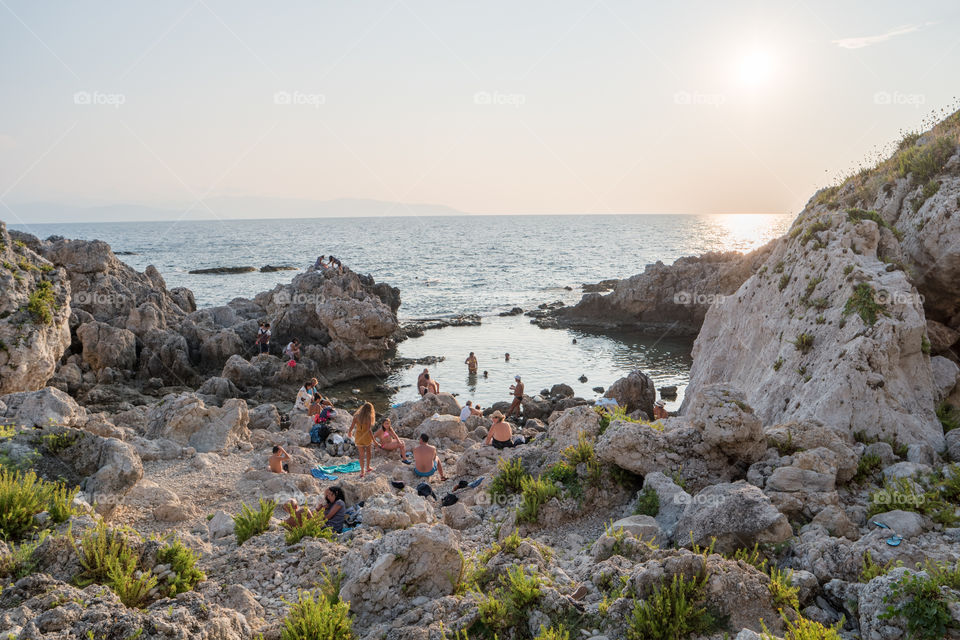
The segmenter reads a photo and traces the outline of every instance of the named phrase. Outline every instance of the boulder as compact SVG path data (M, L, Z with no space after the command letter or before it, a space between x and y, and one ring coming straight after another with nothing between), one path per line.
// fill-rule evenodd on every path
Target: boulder
M643 486L644 490L650 489L656 492L659 502L659 510L655 518L666 540L672 540L678 523L684 511L691 501L691 496L679 486L670 478L661 472L648 473L644 478Z
M409 489L400 494L392 493L387 493L375 496L366 500L363 510L363 522L365 526L376 527L386 530L405 529L415 524L435 522L433 508L427 500L417 495L415 491Z
M765 449L765 442L760 419L746 402L744 393L722 384L704 386L695 396L687 412L692 426L701 432L705 446L725 452L729 458L751 462L760 457Z
M562 398L573 397L575 393L572 387L563 383L553 384L548 394L553 398Z
M442 509L444 524L454 529L461 530L466 530L480 525L482 521L479 515L469 508L462 502L458 502L450 506Z
M626 408L627 414L639 410L645 413L648 418L653 416L653 406L656 399L656 391L652 381L646 374L636 369L623 378L617 380L606 391L603 397L615 399L619 406Z
M960 331L941 323L931 319L927 319L927 334L930 342L932 354L940 354L950 350L960 339Z
M197 390L197 394L204 396L214 403L221 403L225 400L231 398L235 398L240 395L240 391L231 381L223 377L216 376L206 379L203 384Z
M774 507L767 496L757 487L741 481L734 483L724 483L708 487L693 497L678 523L676 537L678 543L688 547L692 543L708 547L712 539L716 538L715 550L728 554L739 548L750 548L756 543L778 543L789 539L793 533L787 518Z
M249 427L251 430L262 429L268 431L275 431L279 430L281 420L279 412L274 404L262 404L249 410Z
M391 532L378 539L365 543L361 548L349 551L343 559L342 568L345 578L340 594L342 599L351 603L351 610L363 620L390 612L416 598L436 599L453 593L462 568L463 559L454 530L442 524L431 525L419 524L406 529Z
M933 356L930 361L933 377L935 398L938 403L950 396L960 379L960 367L953 361L941 356Z
M113 327L105 323L94 321L81 325L77 330L77 335L82 345L84 362L90 366L95 371L109 367L120 370L131 370L135 368L137 359L136 348L136 336L130 331L126 329Z
M259 369L240 355L231 355L225 364L220 376L238 387L244 389L249 389L261 385L262 381Z
M459 442L465 439L467 434L466 425L460 421L459 416L447 415L439 415L427 419L414 429L406 425L401 430L397 428L397 432L401 437L418 438L421 433L427 434L433 442L443 438Z
M150 410L147 416L146 437L153 439L163 437L185 446L193 447L197 452L225 451L249 439L249 417L246 402L240 399L232 399L225 402L222 408L207 407L197 395L192 393L185 393L180 395L172 394L166 396Z
M648 542L654 542L658 544L664 542L661 529L657 520L650 516L644 515L632 515L616 521L612 523L611 528L612 530L622 529L627 533Z
M0 421L26 427L45 427L51 424L70 426L76 425L86 421L86 410L78 405L73 398L57 388L47 387L37 391L13 393L0 397L5 407L0 417Z
M394 428L401 435L405 433L411 433L428 418L434 415L453 415L459 417L461 408L455 397L450 394L441 392L440 394L428 394L417 400L403 403L390 409L388 415Z
M95 504L99 513L106 515L112 513L116 506L123 503L126 495L143 478L143 465L133 446L114 438L105 438L87 433L61 455L81 475L87 477L81 485L89 503Z
M208 535L211 541L216 540L234 535L234 522L232 517L219 509L207 523Z
M878 522L884 524L892 530L896 534L901 536L905 539L913 538L920 535L931 528L931 523L920 514L912 511L905 511L897 509L878 514L871 518L871 522Z

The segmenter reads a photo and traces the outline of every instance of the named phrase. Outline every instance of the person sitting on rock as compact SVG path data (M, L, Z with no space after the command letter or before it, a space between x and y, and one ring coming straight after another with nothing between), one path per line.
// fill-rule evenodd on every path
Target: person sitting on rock
M284 522L288 527L300 526L306 519L310 518L311 514L310 510L306 507L300 508L296 499L292 499L283 507L289 516Z
M271 472L278 473L289 473L289 462L292 458L281 446L275 445L272 450L272 454L268 460L268 465Z
M345 495L341 487L337 486L327 487L325 494L325 504L323 504L324 514L327 522L327 526L337 533L341 533L343 530L346 510L345 499ZM321 505L317 505L319 510Z
M524 390L524 386L519 375L515 375L515 384L510 386L509 388L513 393L514 398L505 416L505 419L510 417L515 411L519 419Z
M372 429L376 419L374 407L370 402L366 402L355 414L347 434L348 438L353 438L357 448L361 468L360 475L361 480L370 469L370 464L372 453L372 446L374 441ZM357 432L354 438L354 431Z
M321 255L317 260L314 266L316 270L325 269L327 266L326 261L326 255Z
M300 342L298 338L293 338L284 349L284 355L288 361L296 361L300 356Z
M417 389L421 396L425 394L421 390L426 387L426 383L429 378L429 368L425 368L419 375L417 379Z
M271 336L270 323L268 322L264 322L260 324L255 343L259 348L259 354L269 354L269 344Z
M473 351L469 355L465 362L468 367L468 372L471 374L476 374L478 370L478 361Z
M468 400L462 409L459 417L461 422L465 422L473 414L473 410L472 401Z
M431 477L434 473L439 472L441 481L446 481L446 477L435 447L429 444L429 436L425 433L421 434L419 444L413 449L414 463L414 472L417 477L424 478Z
M653 416L654 420L667 419L669 415L665 408L665 402L662 400L658 400L654 405L653 412Z
M382 423L380 430L374 434L374 440L382 450L389 452L399 450L401 459L405 461L406 456L405 445L393 429L390 418L385 418Z
M293 409L297 411L307 411L314 397L314 389L316 382L315 378L310 380L307 380L298 392Z
M509 422L506 422L503 415L500 411L496 411L490 416L493 422L489 430L484 443L488 445L492 444L495 448L501 449L517 446L513 439L512 428Z
M428 393L435 394L439 394L439 385L436 380L431 378L429 373L424 374L424 386L420 388L421 396L425 396Z

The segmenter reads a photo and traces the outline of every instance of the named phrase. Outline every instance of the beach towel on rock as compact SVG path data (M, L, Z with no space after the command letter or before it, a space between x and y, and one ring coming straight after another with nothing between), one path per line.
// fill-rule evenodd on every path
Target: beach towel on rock
M354 461L345 464L325 466L319 465L316 468L323 472L328 474L351 473L361 472L361 467L359 461Z
M311 474L314 478L322 480L337 480L338 476L331 474L326 473L319 468L311 469Z

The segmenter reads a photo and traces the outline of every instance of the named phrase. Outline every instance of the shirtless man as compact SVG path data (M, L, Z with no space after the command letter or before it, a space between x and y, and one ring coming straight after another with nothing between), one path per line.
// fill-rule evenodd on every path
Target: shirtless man
M420 394L423 395L422 389L426 388L426 382L429 378L429 372L428 368L424 368L424 369L418 377L417 380L417 389Z
M491 416L493 423L489 430L484 443L488 445L492 444L495 448L500 449L507 448L515 446L512 435L512 429L510 423L506 422L502 413L496 410Z
M465 361L465 363L468 367L468 372L471 374L476 374L478 370L478 362L474 352L470 352L469 356Z
M437 454L436 447L428 444L429 439L428 434L421 434L419 444L413 449L414 463L414 473L419 478L427 478L432 476L435 472L439 472L441 481L446 481L442 465Z
M381 429L374 434L374 441L381 449L388 452L392 451L399 450L401 458L405 463L406 454L405 447L403 442L397 435L392 426L389 418L385 418L381 426Z
M515 375L515 384L510 386L509 388L513 393L514 398L504 418L508 418L516 412L518 419L520 414L522 398L523 398L524 386L519 375Z
M268 465L271 472L278 473L287 473L289 470L287 463L292 459L286 451L280 445L275 445L272 450L272 454L268 460Z
M428 393L435 394L439 394L439 385L436 380L431 378L428 373L424 375L424 385L420 389L421 397Z

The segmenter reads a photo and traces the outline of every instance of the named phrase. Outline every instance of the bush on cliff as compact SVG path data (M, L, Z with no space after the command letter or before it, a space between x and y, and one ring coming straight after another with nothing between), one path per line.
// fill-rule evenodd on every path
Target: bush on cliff
M23 472L8 469L0 465L0 538L9 541L18 541L40 527L35 520L35 516L44 511L48 512L51 524L58 524L67 520L73 513L73 501L79 489L68 489L63 483L46 481L37 477L33 471Z

